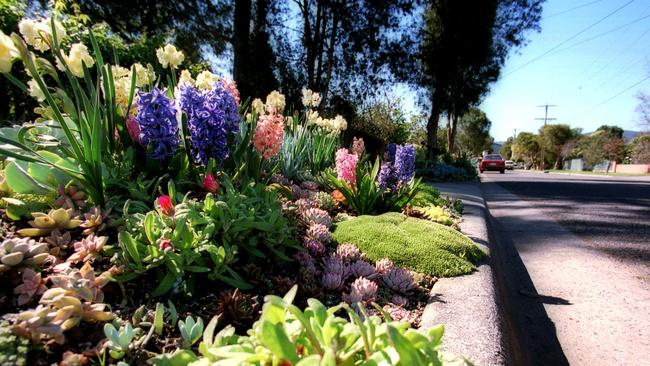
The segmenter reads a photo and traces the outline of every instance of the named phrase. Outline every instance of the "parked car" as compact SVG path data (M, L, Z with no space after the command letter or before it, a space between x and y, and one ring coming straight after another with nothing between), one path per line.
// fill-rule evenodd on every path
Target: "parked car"
M504 174L506 169L505 162L501 155L497 154L489 154L484 156L479 165L479 170L482 174L485 171L498 171L502 174Z
M511 160L505 160L505 169L508 170L514 170L514 166L515 166L513 161Z

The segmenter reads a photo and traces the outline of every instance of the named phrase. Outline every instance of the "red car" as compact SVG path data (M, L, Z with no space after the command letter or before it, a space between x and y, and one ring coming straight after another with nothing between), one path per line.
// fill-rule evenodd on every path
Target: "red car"
M485 171L498 171L502 174L504 174L506 169L505 162L501 155L497 154L490 154L485 156L484 156L479 165L479 170L482 174Z

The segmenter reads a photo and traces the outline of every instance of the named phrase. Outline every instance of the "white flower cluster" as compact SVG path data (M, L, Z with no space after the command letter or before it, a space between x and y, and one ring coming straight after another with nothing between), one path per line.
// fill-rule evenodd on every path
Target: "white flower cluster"
M50 44L53 40L52 35L52 22L51 18L43 18L38 20L30 19L25 19L21 20L18 26L21 33L26 43L40 51L46 51L50 49ZM67 35L64 27L59 21L55 20L54 23L54 28L58 42L61 42Z
M141 88L154 82L156 76L152 66L148 64L146 68L141 63L135 63L130 70L121 66L111 66L111 70L114 82L114 91L116 104L123 108L127 107L128 100L130 93L132 74L133 67L135 68L136 80L136 87Z
M198 74L196 78L195 85L198 89L203 90L210 90L214 88L214 84L219 81L219 77L211 72L206 70ZM185 76L185 80L188 76L191 81L191 76L189 72ZM180 76L183 77L183 75Z
M83 78L84 76L83 64L85 64L87 68L91 68L95 64L95 60L90 55L87 48L84 44L80 43L74 43L71 47L68 55L62 53L62 57L69 69L72 74L79 78ZM64 65L58 57L56 63L58 69L62 71L66 71Z
M347 122L341 115L337 115L336 117L331 119L323 118L319 115L317 111L310 110L307 115L307 125L314 125L319 127L327 131L334 133L339 133L347 129Z
M302 90L303 98L302 96L302 101L303 105L307 108L318 108L321 102L321 98L320 94L309 89L303 88Z
M286 102L285 96L277 91L275 90L266 96L266 102L262 102L261 98L257 98L252 101L251 106L252 112L257 114L258 116L263 115L267 113L272 113L281 114L284 110Z
M17 49L14 44L12 39L1 31L0 32L0 73L6 73L10 72L14 60L19 57L19 53Z
M157 57L163 68L169 67L175 69L182 63L185 57L183 53L177 50L175 46L170 44L166 44L165 46L157 49L156 52Z

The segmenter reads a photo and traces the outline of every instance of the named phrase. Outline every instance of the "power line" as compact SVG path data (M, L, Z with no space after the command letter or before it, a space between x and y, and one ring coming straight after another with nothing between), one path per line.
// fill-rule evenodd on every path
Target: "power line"
M641 80L626 88L612 96L603 101L594 107L594 109L595 109L601 106L614 99L622 94L639 85L650 78L650 74L649 76L647 76Z
M546 19L567 13L578 9L587 6L603 1L604 0L596 0L588 3L582 4L566 10L551 14L544 17L541 20Z
M569 42L590 29L612 16L624 8L630 5L635 0L631 0L616 9L573 35L565 40L556 45L540 55L537 56L515 69L504 75L506 77L518 71L536 61L554 51L565 44Z

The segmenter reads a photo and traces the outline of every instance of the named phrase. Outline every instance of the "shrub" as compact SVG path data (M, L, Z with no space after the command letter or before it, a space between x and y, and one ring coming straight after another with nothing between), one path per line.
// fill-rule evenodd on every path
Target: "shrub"
M385 258L389 258L397 265L422 273L443 277L455 276L469 273L475 268L473 264L485 255L468 237L446 226L414 218L410 218L398 213L387 213L379 216L364 216L338 223L332 237L336 242L343 243L348 242L352 243L365 253L368 259L375 261Z

